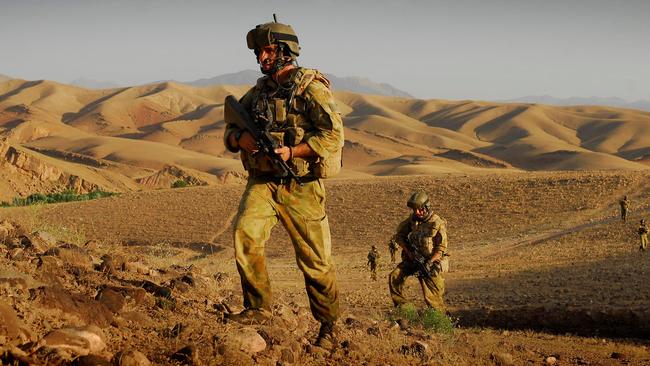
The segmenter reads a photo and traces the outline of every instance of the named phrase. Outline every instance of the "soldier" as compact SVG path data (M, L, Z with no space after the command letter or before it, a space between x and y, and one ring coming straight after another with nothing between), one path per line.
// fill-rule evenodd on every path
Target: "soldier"
M409 302L403 295L403 285L407 277L417 274L424 295L425 301L428 306L444 313L445 309L443 297L445 288L443 275L440 264L447 250L446 221L432 212L428 195L423 192L415 192L409 199L407 205L413 212L407 219L400 223L397 229L396 240L402 249L402 261L391 273L389 277L389 288L394 305L398 306Z
M268 156L259 152L259 147L252 134L239 128L226 116L225 147L232 152L241 152L241 160L250 177L242 197L234 225L234 244L237 268L241 279L245 310L238 314L228 314L228 319L244 323L260 323L269 319L272 301L271 290L264 253L264 247L272 229L279 220L288 232L294 248L298 267L303 273L312 314L321 324L315 345L327 348L334 344L334 326L339 314L338 287L331 252L330 230L325 209L325 188L321 179L337 173L341 166L341 150L344 142L343 123L329 88L329 81L318 71L297 66L295 62L300 50L297 36L291 26L276 22L258 25L247 34L247 47L253 50L264 76L238 101L261 128L267 129L280 146L274 152L289 165L301 182L282 177Z
M391 258L391 263L395 263L395 259L396 253L399 248L399 246L394 238L389 241L389 250Z
M378 265L378 261L380 257L380 255L375 245L372 245L371 249L368 254L367 257L368 260L367 265L369 266L371 273L371 278L373 281L377 281L377 275L376 270Z
M627 215L629 206L627 195L625 195L622 200L619 201L620 208L621 214L621 220L625 222L626 222Z
M638 233L640 238L640 251L644 251L647 249L648 243L648 228L646 224L644 219L640 219L640 225L638 229Z

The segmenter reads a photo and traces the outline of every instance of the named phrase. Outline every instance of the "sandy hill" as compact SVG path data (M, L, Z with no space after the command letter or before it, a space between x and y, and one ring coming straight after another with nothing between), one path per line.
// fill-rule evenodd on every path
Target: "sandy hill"
M4 83L3 82L13 79L11 77L1 74L0 75L0 83Z
M222 140L225 125L223 121L223 98L230 93L241 97L247 86L219 86L197 87L171 82L113 89L91 90L45 80L29 81L14 79L0 84L0 135L8 152L10 147L27 157L20 161L7 154L0 156L0 165L11 166L12 185L6 184L1 199L32 192L44 182L27 184L27 180L43 175L33 173L27 160L55 166L69 176L84 177L94 186L119 191L150 188L152 180L163 186L170 181L168 166L177 167L191 181L212 183L226 181L228 177L241 178L243 171L237 157L225 151ZM650 161L650 113L629 109L590 106L556 107L538 104L510 104L472 101L422 100L341 92L334 92L345 123L344 172L341 177L391 175L426 175L444 173L467 173L487 171L645 169ZM51 190L64 188L51 183L44 184ZM157 175L166 179L146 178Z

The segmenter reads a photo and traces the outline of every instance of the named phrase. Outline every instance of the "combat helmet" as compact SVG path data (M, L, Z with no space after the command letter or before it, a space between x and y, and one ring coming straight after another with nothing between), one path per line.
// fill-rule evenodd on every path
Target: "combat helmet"
M428 196L425 192L419 191L412 194L407 203L407 206L412 209L419 209L424 207L424 208L428 209L429 207L429 198Z
M429 205L430 201L428 196L424 191L419 191L412 194L407 203L407 206L413 210L425 208L425 212L424 217L418 218L416 219L420 220L425 220L430 217L432 212Z
M246 38L248 48L257 53L260 48L274 44L280 45L284 55L289 57L293 60L299 55L300 49L299 43L297 35L291 26L289 25L277 22L277 20L274 13L274 22L271 22L257 25L256 27L248 32Z

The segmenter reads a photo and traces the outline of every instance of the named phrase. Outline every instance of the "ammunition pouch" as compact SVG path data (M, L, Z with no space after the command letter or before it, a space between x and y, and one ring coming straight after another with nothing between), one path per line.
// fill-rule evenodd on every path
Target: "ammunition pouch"
M324 159L320 158L313 164L312 170L314 176L325 179L330 178L339 173L341 169L342 165L342 151L343 150L339 149L334 152Z

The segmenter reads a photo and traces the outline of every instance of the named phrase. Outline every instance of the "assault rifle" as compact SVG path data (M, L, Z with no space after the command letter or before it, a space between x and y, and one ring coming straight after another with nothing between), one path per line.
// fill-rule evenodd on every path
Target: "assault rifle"
M407 238L406 242L408 251L411 253L413 261L415 262L419 273L419 277L422 278L422 277L429 278L433 275L427 266L429 260L424 256L420 252ZM440 271L439 264L436 268L436 273Z
M248 131L253 137L259 148L259 152L269 157L274 167L278 172L277 176L280 178L287 178L295 180L298 184L302 185L300 178L296 175L288 164L274 150L282 146L273 139L268 130L259 128L247 112L234 96L229 95L225 98L224 109L224 118L227 123L232 123L238 126L240 129Z

